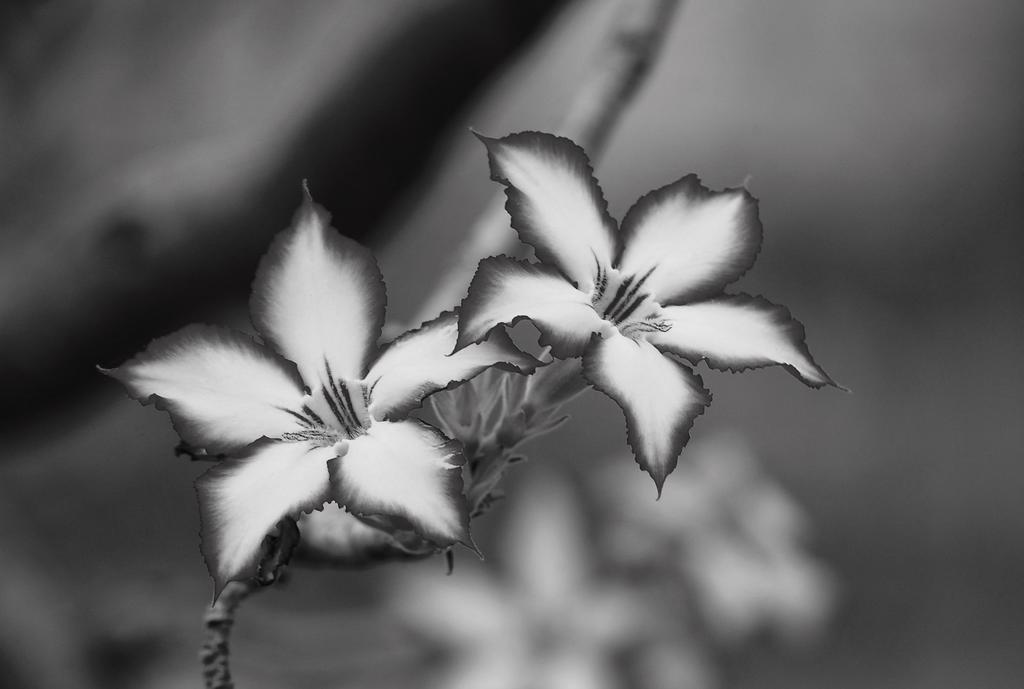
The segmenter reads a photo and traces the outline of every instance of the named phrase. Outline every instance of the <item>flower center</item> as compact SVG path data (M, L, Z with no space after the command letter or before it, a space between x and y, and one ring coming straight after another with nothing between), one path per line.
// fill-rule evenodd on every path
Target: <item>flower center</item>
M287 440L310 440L325 444L331 444L340 440L353 438L363 434L372 422L367 409L368 403L368 391L360 381L348 380L334 376L329 363L325 359L321 385L307 400L300 411L292 412L304 427L302 431L296 431L282 436Z
M639 340L645 333L657 331L664 332L671 328L671 323L664 318L660 306L651 293L644 291L643 286L653 271L653 268L642 275L624 275L615 269L605 269L598 265L598 272L591 298L593 307L601 317L616 327L622 335Z

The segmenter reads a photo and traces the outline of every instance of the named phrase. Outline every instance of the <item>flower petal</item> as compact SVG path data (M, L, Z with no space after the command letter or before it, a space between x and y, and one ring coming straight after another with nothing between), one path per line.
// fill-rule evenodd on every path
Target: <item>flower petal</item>
M616 226L607 209L607 204L585 152L571 140L540 132L520 132L496 140L476 134L487 148L491 178L506 186L506 208L511 218L511 224L524 242L534 247L537 257L543 262L557 267L582 290L589 291L594 282L597 266L610 267L616 248Z
M420 405L423 399L434 392L468 380L491 366L495 366L516 372L531 372L542 363L531 356L520 351L504 331L493 331L486 341L466 347L454 353L458 335L458 319L455 313L447 312L417 329L401 335L388 346L370 369L366 381L370 391L370 415L377 419L400 418Z
M683 357L695 363L704 358L712 368L736 371L773 365L782 365L808 385L815 388L836 384L813 360L805 343L805 330L800 322L792 318L788 309L760 297L738 294L690 304L663 308L663 316L674 325L666 332L654 332L647 339L657 347Z
M202 552L215 583L216 597L229 581L243 579L253 575L263 539L281 518L321 507L329 498L330 488L328 462L337 455L336 448L320 446L307 442L262 441L253 445L244 457L222 461L197 479L196 486L201 512Z
M254 282L250 308L254 325L279 352L296 363L305 384L312 389L327 381L325 366L330 365L334 377L358 379L363 376L369 355L381 334L386 300L385 288L379 267L369 250L329 226L329 214L314 203L307 193L291 227L278 235L262 260Z
M701 379L688 368L668 358L647 342L633 340L615 333L606 338L595 338L583 356L583 374L593 386L611 397L626 412L627 440L640 466L652 476L660 493L665 479L676 466L680 452L689 439L689 432L694 420L711 403L711 394L703 386Z
M366 433L349 441L347 453L331 464L335 497L339 504L358 515L381 515L398 517L411 523L418 533L441 547L457 542L470 544L468 507L463 495L462 466L465 461L460 444L447 438L434 428L415 420L397 422L379 421L373 423Z
M178 433L186 443L213 453L241 448L264 436L273 437L302 428L297 417L288 410L300 409L303 396L302 386L292 365L242 333L214 326L193 325L155 340L140 354L114 369L103 371L123 383L131 396L144 404L155 402L158 408L167 410Z
M690 174L674 183L653 191L640 198L626 214L621 227L623 251L617 265L623 273L644 275L653 268L653 272L646 282L646 287L661 304L681 303L718 294L728 284L736 280L753 265L762 241L762 228L758 215L757 201L744 189L728 189L715 193L704 187L697 176Z
M589 341L590 335L606 326L593 309L588 296L572 286L551 267L510 258L506 256L496 256L482 260L459 311L459 349L480 341L498 324L509 324L528 317L541 333L540 344L551 346L553 355L561 359L579 355Z

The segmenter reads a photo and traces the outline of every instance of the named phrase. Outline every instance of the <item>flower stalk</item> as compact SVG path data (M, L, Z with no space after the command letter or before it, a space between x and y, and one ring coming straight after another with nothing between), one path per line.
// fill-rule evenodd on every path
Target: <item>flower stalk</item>
M250 579L228 583L210 608L204 614L203 621L205 636L199 655L206 689L235 689L230 667L230 637L235 621L235 615L241 603L251 595L282 580L287 566L299 541L299 530L294 520L286 518L279 522L276 534L268 535L264 542L263 553L258 566L256 576Z

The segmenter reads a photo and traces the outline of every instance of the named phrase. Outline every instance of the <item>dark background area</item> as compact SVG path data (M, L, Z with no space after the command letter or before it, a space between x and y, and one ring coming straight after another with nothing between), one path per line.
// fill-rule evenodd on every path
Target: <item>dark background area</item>
M136 405L91 366L115 364L154 337L196 320L244 326L248 285L260 253L296 207L303 177L343 230L376 250L389 286L389 316L401 324L445 275L472 222L495 192L470 126L487 133L556 128L612 14L612 3L388 2L376 3L133 3L19 3L2 10L0 100L0 352L3 458L0 482L0 679L35 661L53 674L37 686L79 686L72 668L100 674L100 686L196 687L198 619L210 589L195 540L199 522L190 482L201 468L172 455L176 439L164 415ZM734 673L741 687L1016 687L1024 673L1024 604L1018 588L1024 574L1022 305L1022 176L1021 5L1007 0L692 2L680 11L656 69L619 127L596 170L616 216L641 193L695 170L712 188L747 184L760 201L766 240L757 265L737 286L785 304L805 323L816 360L854 393L807 390L781 370L703 374L716 400L693 434L740 428L767 469L803 507L814 527L816 551L838 576L844 595L829 631L810 654L752 653ZM242 686L411 686L410 653L386 613L384 573L299 571L288 588L251 603L239 621L236 663ZM534 463L570 463L577 470L626 450L621 414L608 399L590 394L575 402L571 424L531 448Z

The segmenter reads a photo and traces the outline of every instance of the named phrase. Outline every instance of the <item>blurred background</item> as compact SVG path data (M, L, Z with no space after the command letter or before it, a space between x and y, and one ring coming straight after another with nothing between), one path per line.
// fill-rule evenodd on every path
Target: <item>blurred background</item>
M572 421L528 448L531 461L511 476L508 499L474 526L483 565L459 553L455 574L411 601L451 597L464 621L487 618L473 639L515 635L495 632L534 589L515 583L577 571L564 590L606 591L598 600L624 603L609 632L573 655L568 677L600 676L611 687L1016 687L1024 673L1024 135L1020 37L1024 6L1007 0L689 0L677 14L654 70L595 166L615 216L641 194L693 170L712 188L746 184L760 200L766 242L754 269L736 287L786 304L807 327L810 350L829 373L854 393L808 390L779 369L741 375L702 371L715 405L695 423L695 441L659 508L678 504L682 534L700 501L698 467L741 453L785 513L780 538L804 565L791 597L766 608L765 598L744 598L745 586L771 581L751 564L673 579L623 568L624 541L606 538L640 517L630 512L654 487L633 467L619 410L603 395L583 395L571 404ZM191 482L205 468L173 455L176 439L165 415L130 401L94 364L116 365L155 337L197 320L248 326L244 309L254 269L272 234L287 225L304 177L337 226L377 251L389 288L389 318L402 325L449 270L494 190L480 145L467 130L500 135L517 129L557 130L577 85L595 59L619 1L14 2L0 8L0 687L197 687L200 617L211 586L197 548L198 517ZM294 570L289 584L248 602L239 616L233 657L239 687L456 687L464 658L483 658L465 639L433 638L421 620L442 618L408 600L443 571L443 561L388 566L360 572ZM714 630L680 623L716 594L693 590L694 581L725 582L718 614L743 632L709 645ZM518 503L540 491L563 540L531 545ZM634 615L651 658L624 657L621 640ZM540 667L529 650L495 658L493 667ZM676 602L650 606L649 589Z

